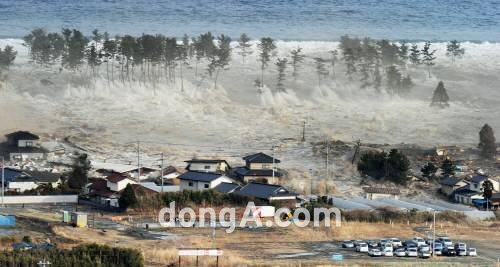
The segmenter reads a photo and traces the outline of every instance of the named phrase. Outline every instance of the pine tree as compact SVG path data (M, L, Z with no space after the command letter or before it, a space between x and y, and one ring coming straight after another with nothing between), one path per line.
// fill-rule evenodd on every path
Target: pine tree
M356 58L354 54L354 51L350 48L346 48L348 49L343 50L343 59L346 65L346 74L351 82L352 80L352 75L357 71L356 66Z
M455 174L455 164L448 158L443 161L441 166L442 174L445 176L450 176Z
M298 73L299 65L300 64L304 61L306 55L302 54L302 48L298 47L298 48L291 51L291 63L293 70L292 75L294 78L298 77Z
M409 47L407 43L403 41L400 45L399 47L398 54L399 61L399 65L404 68L406 65L409 58L408 51L409 53Z
M380 65L377 61L377 63L375 66L373 76L373 85L376 90L376 91L380 92L380 88L382 84L382 76L380 72Z
M209 69L215 68L216 72L214 83L214 88L216 88L219 75L220 71L224 70L229 65L231 58L231 46L230 48L231 38L223 34L218 37L218 44L215 50L213 58L209 65Z
M285 91L284 82L285 78L285 74L286 66L288 62L289 61L285 58L282 59L278 58L276 63L275 64L277 67L278 74L277 79L277 90L283 92Z
M320 88L321 84L321 79L329 74L325 63L328 62L324 59L319 57L316 58L314 58L316 69L316 70L318 77L318 85Z
M447 45L447 51L446 55L452 58L452 62L455 62L455 59L458 57L462 57L464 54L465 53L465 49L461 48L461 43L456 40L451 40Z
M272 54L276 47L275 43L273 39L269 37L263 37L265 38L261 38L259 45L258 43L258 48L260 52L259 55L259 61L261 64L261 81L260 79L261 91L264 84L264 71L268 64L271 59Z
M421 52L423 56L422 60L423 64L424 64L427 66L429 78L431 77L431 71L430 71L432 66L435 65L434 61L436 58L434 55L436 51L437 50L430 50L431 43L430 42L426 42Z
M369 86L370 84L370 74L371 64L368 60L367 58L363 58L359 61L361 62L357 65L359 66L358 68L361 75L360 79L361 83L361 89L363 89Z
M332 70L331 71L333 77L335 77L335 65L338 59L338 51L336 50L333 50L329 51L329 52L331 56L330 61Z
M479 139L480 141L477 148L481 149L481 155L485 158L494 158L496 154L496 138L495 138L493 129L487 124L485 124L482 128L479 133Z
M79 190L83 188L86 184L88 181L88 172L90 169L90 162L88 158L87 154L82 154L77 156L74 160L72 168L73 168L71 173L68 179L68 184L70 188Z
M3 50L0 48L0 69L8 69L13 63L17 55L17 51L14 50L12 46L7 45Z
M409 93L412 88L413 88L414 84L409 74L401 80L401 92L402 94L406 94Z
M449 106L448 101L449 101L449 97L442 81L441 80L438 84L438 85L434 91L432 100L431 105L432 106L440 107L442 108L447 107Z
M392 95L397 94L399 93L401 86L402 75L396 66L392 65L392 66L387 67L386 72L387 89L388 93Z
M243 65L245 62L245 57L253 53L250 49L252 45L249 42L252 40L244 33L243 33L238 40L238 46L235 48L239 49L239 50L238 54L242 56Z
M119 207L124 210L126 210L130 207L132 207L138 203L138 201L132 186L131 184L127 184L127 185L121 194L118 203L119 201Z
M421 52L417 44L412 44L410 51L409 59L410 61L413 65L419 65L421 64L420 53Z
M422 176L429 179L434 178L435 175L438 169L432 162L430 162L425 165L425 166L421 168Z

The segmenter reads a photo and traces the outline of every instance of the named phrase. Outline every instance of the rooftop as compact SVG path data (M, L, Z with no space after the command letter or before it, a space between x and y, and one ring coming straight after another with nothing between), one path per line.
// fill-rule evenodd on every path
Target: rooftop
M270 156L261 152L254 154L243 157L243 161L244 160L248 163L273 163L273 157ZM274 161L274 163L280 163L280 160L279 160L275 158Z
M19 140L39 140L39 136L32 133L28 131L15 131L17 132L10 133L6 135L5 135L8 139Z
M488 177L484 175L476 175L472 177L471 181L475 183L479 183L484 181L488 179Z
M462 180L462 179L454 177L447 177L440 181L441 186L442 185L450 186L454 186L456 185L460 182L466 182Z
M15 182L38 182L53 183L59 181L63 174L59 173L55 173L38 171L22 171L27 175L17 177L14 181Z
M211 182L223 176L222 174L209 173L201 172L189 171L179 176L178 178L182 180L202 181L203 182Z
M296 196L296 194L290 192L281 185L276 185L261 183L251 182L241 188L237 191L235 193L246 196L259 198L262 199L268 199L272 197L287 196Z
M126 179L130 179L130 177L126 175L119 173L112 173L106 177L107 180L113 183L117 183L121 181Z
M242 176L265 176L272 177L273 175L273 171L271 170L266 169L264 170L252 170L245 167L240 167L235 170L235 173ZM281 177L282 175L280 172L276 171L274 171L274 176L277 177Z
M228 183L222 182L213 189L221 193L231 193L241 187L237 184L233 183Z

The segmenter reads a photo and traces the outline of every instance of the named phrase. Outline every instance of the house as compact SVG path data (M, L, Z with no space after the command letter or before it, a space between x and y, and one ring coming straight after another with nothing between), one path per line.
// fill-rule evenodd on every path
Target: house
M453 177L446 177L440 181L441 189L440 187L441 192L447 196L451 196L455 190L456 190L469 184L465 181L459 178Z
M21 193L28 190L32 190L37 188L42 185L49 185L54 188L58 187L62 180L62 173L56 173L36 171L23 171L22 175L17 176L13 180L8 182L7 189L9 191L17 192Z
M233 180L226 176L222 174L202 172L189 171L179 176L180 182L180 191L187 190L196 190L194 191L212 189L224 182L227 183L233 183Z
M18 131L5 135L7 139L7 144L11 146L22 147L31 147L38 146L40 145L39 141L40 137L27 131Z
M233 183L229 183L223 182L216 186L214 189L215 190L221 193L233 193L237 190L241 188L238 184Z
M198 172L217 173L226 173L230 168L229 164L224 160L214 159L190 159L192 160L184 161L188 164L185 170Z
M500 206L500 193L493 193L491 198L489 199L490 201L490 207L493 209L498 209Z
M269 201L269 202L274 201L283 201L288 202L295 205L297 200L297 194L294 193L279 185L268 184L264 183L251 182L233 192L236 194L249 197L253 197L259 199Z
M482 190L483 183L487 180L491 182L493 185L493 190L498 192L500 188L499 182L484 175L474 175L470 180L469 189L476 192L481 192Z
M400 194L400 192L399 188L394 188L374 187L362 187L365 192L365 198L371 200L373 200L383 198L389 198L398 199Z
M108 179L98 179L91 183L86 186L88 195L92 201L96 203L108 207L119 208L119 199L123 191L129 183L131 185L137 197L150 196L158 193L158 191L143 185L137 183L128 176L118 173L113 173L106 178Z
M36 135L26 131L18 131L5 135L7 141L2 144L0 149L4 155L9 157L9 159L13 161L16 160L35 160L44 159L48 151L41 147L39 140L40 138Z
M117 192L122 190L129 184L135 184L137 183L128 176L120 173L114 173L112 174L111 174L106 178L107 182L106 186L110 191Z
M104 162L96 162L92 161L91 164L95 171L95 176L105 178L113 173L117 173L129 176L137 180L138 173L140 170L140 175L139 180L143 180L151 178L159 171L156 168L143 166L138 169L137 165L125 164L112 163Z
M471 191L469 185L467 185L454 191L452 195L454 200L456 202L468 205L472 205L474 204L474 200L479 199L483 199L482 193L478 191L472 190Z
M281 161L261 152L259 153L243 157L246 163L244 167L240 167L235 170L235 174L238 178L247 183L250 182L256 182L272 184L278 184L278 178L282 176L281 172L277 171L276 165Z

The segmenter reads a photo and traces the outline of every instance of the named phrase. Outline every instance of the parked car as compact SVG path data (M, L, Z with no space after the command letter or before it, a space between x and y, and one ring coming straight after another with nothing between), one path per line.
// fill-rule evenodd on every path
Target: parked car
M447 256L456 256L456 253L454 249L450 249L445 247L442 251L442 255Z
M430 246L428 245L422 245L419 247L419 251L423 251L428 252L430 251Z
M350 240L344 240L342 243L342 248L354 248L354 243Z
M382 246L384 245L386 245L384 244L388 242L388 240L386 239L380 239L379 242L379 246L383 247Z
M356 248L360 243L366 243L362 240L357 240L353 241L353 242Z
M442 250L437 248L434 248L434 254L438 256L441 256L442 254Z
M461 242L457 242L456 244L455 242L454 248L455 250L459 250L461 249L465 250L467 249L466 244Z
M456 255L461 256L467 256L467 250L463 249L459 249L457 250L456 251Z
M444 246L450 248L448 247L453 247L453 243L449 237L440 237L436 240L439 242L443 244Z
M408 248L406 251L406 256L411 257L418 257L418 253L417 248Z
M357 247L356 245L356 251L359 252L367 252L369 251L368 244L364 243L359 243Z
M370 249L368 253L369 255L373 257L377 257L382 256L382 252L378 249L372 248L374 249Z
M401 243L400 239L396 238L390 238L391 242L394 248L395 247L401 247L402 245L402 241Z
M444 247L442 243L436 242L434 245L434 249L437 249L442 250Z
M417 246L418 247L419 247L426 244L425 240L422 238L418 237L414 237L412 240Z
M407 242L405 246L407 248L418 248L416 244L413 242Z
M378 242L374 240L367 240L367 243L370 248L377 248L378 246Z
M477 256L477 252L475 248L469 248L467 251L467 255L470 256Z
M385 249L387 250L383 250L383 255L388 257L392 257L394 254L392 250L389 250Z
M405 249L401 248L397 249L396 249L394 253L396 256L400 257L404 257L406 256L406 252Z
M431 255L429 251L424 251L420 250L418 254L419 257L422 258L429 258Z

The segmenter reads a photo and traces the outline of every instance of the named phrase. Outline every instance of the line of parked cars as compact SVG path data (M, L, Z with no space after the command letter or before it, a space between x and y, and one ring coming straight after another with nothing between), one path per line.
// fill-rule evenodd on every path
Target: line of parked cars
M401 257L412 257L429 258L434 254L437 256L477 256L477 252L475 248L467 248L466 244L462 242L453 243L450 238L444 236L436 238L434 246L432 238L427 240L419 237L415 237L410 240L402 241L397 238L389 238L377 240L344 240L341 244L342 248L349 248L353 249L357 252L366 253L370 256L374 257L385 256L390 257L394 256Z

